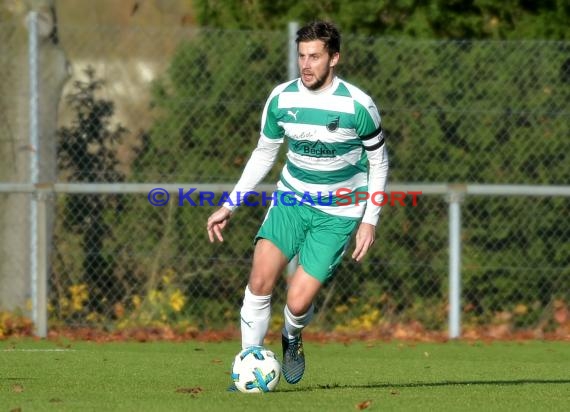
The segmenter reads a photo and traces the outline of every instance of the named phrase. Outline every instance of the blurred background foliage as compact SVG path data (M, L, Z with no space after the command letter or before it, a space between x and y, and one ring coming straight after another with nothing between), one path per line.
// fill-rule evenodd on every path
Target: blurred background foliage
M565 104L570 98L570 88L564 77L566 43L506 42L501 44L473 41L422 42L345 34L346 55L339 72L376 97L382 113L391 159L391 182L458 183L564 184L569 181L570 132ZM151 126L143 133L127 182L235 183L258 139L261 109L270 90L286 74L284 33L208 29L179 44L167 70L151 85ZM223 245L208 245L203 223L215 207L177 207L178 198L163 208L152 208L142 196L123 204L120 213L104 214L112 234L104 244L117 284L105 313L136 313L152 311L140 319L156 319L157 303L165 288L161 273L168 271L185 300L168 313L168 321L183 321L199 328L217 328L233 324L235 308L239 307L251 259L252 241L266 209L243 207L235 214ZM499 313L517 314L507 319L517 327L551 327L554 303L568 301L569 267L570 204L567 199L515 197L485 198L470 196L463 205L463 302L466 324L490 324ZM346 259L334 280L319 298L317 325L328 330L355 331L398 322L418 322L428 329L443 329L447 317L448 219L446 198L422 195L416 207L385 207L379 232L379 247L372 249L361 266ZM276 181L285 151L265 182ZM279 284L273 300L283 303L283 288ZM132 231L138 224L145 228L144 235L134 237ZM520 71L523 58L531 63ZM244 78L244 66L234 62L248 62ZM144 303L134 304L133 295ZM117 301L123 309L116 312Z
M197 18L201 25L222 28L278 30L292 20L304 22L319 18L328 18L336 22L344 32L365 35L402 36L414 38L449 39L545 39L561 40L569 38L570 4L564 0L511 0L498 2L493 0L381 0L377 1L361 0L331 0L296 2L284 0L253 0L249 1L233 0L220 1L204 0L193 0Z

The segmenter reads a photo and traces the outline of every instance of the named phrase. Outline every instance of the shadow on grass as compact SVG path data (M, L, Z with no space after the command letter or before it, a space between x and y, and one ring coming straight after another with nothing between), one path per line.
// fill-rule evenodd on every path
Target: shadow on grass
M392 383L377 383L349 385L339 384L313 385L296 388L279 389L280 392L315 391L321 390L340 389L385 389L434 387L457 386L481 386L485 385L492 386L509 386L533 384L570 384L570 379L521 379L519 380L476 380L454 381L428 382Z

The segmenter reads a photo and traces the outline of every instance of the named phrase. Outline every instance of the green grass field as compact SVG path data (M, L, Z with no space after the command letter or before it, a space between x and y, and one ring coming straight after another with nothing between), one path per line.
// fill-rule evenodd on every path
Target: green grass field
M226 393L231 362L239 346L237 342L209 343L196 342L174 343L109 343L71 342L57 345L53 342L25 340L8 340L0 342L0 411L280 411L353 411L361 409L373 411L570 411L570 344L566 342L498 342L489 344L457 342L438 344L398 342L382 343L321 344L306 342L307 368L305 378L297 385L289 385L282 379L276 392L268 394ZM280 354L277 342L267 346Z

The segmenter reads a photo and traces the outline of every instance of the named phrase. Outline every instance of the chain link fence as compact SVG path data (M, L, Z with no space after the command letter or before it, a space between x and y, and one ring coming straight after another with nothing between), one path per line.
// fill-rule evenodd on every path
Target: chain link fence
M50 328L91 325L113 329L167 325L198 330L236 326L242 294L249 274L255 234L265 214L265 207L241 207L232 219L224 244L209 244L204 226L222 191L232 189L258 139L261 110L272 87L287 80L287 33L196 29L170 29L58 27L60 40L72 70L60 105L57 157L60 189L47 200L55 212L48 292ZM570 182L570 43L540 41L416 41L344 34L339 75L372 95L381 111L390 157L390 184L460 184L562 186ZM461 317L465 333L482 328L505 332L522 331L570 333L568 309L570 302L570 198L562 196L537 196L528 192L490 196L468 194L461 203ZM449 202L444 193L425 193L414 207L410 202L384 207L375 245L363 263L355 264L346 256L335 278L319 295L315 329L391 334L396 324L420 331L446 331L449 311ZM187 200L181 207L175 192L165 207L152 206L144 191L121 190L141 182L146 188L174 186L186 193L193 188L216 192L213 205L193 206ZM64 183L114 183L117 190L66 191ZM274 293L274 328L278 328L287 277L285 273ZM283 152L265 183L276 182L283 159ZM191 197L198 204L197 191Z

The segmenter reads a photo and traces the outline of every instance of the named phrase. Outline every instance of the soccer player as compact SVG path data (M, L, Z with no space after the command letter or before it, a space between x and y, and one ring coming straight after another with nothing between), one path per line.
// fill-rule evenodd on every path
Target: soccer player
M287 161L283 168L272 203L256 236L252 266L241 309L241 329L242 347L262 346L270 321L270 305L273 288L290 260L298 254L299 264L288 285L282 333L283 360L282 370L287 383L298 383L304 375L305 363L301 332L310 322L314 312L313 302L322 285L331 279L352 237L356 231L353 259L360 262L374 242L382 201L355 200L355 192L384 192L388 173L388 160L379 112L371 97L356 87L335 75L335 68L339 61L341 38L338 30L331 22L317 21L302 27L296 34L300 78L277 85L269 95L262 114L260 138L227 202L208 218L207 227L210 242L223 241L222 232L239 202L238 195L254 190L275 163L280 146L286 138L288 142ZM343 188L342 203L334 192ZM346 201L351 192L353 201Z

